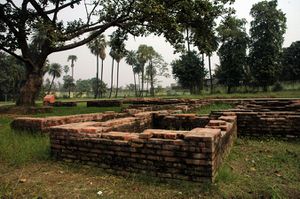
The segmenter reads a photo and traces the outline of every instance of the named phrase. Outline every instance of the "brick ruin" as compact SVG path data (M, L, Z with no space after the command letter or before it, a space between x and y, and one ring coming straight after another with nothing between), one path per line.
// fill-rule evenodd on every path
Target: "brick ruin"
M166 100L164 104L162 99L150 99L142 103L142 100L136 100L120 113L110 112L46 118L18 118L11 123L13 129L50 133L51 154L59 160L82 163L96 166L119 173L141 173L158 177L203 182L213 182L217 174L218 169L226 155L230 150L236 134L255 136L276 135L292 137L300 137L300 100L227 100L227 102L237 106L233 109L213 112L209 115L198 115L184 112L195 110L207 104L219 102L224 100Z
M300 137L300 100L280 99L282 100L271 99L273 100L247 100L243 101L237 105L235 109L231 109L223 111L216 111L211 113L211 118L217 118L225 112L233 112L237 115L238 136L253 136L258 137L265 136L286 137L291 138L296 137Z
M121 172L129 172L142 173L153 176L202 182L212 182L219 166L226 152L230 147L236 134L236 116L233 115L220 117L219 120L211 120L203 126L202 118L195 115L173 114L174 121L188 121L192 124L201 124L201 126L188 130L166 130L171 128L164 126L164 129L157 129L155 120L163 115L166 117L170 114L166 112L145 112L133 115L130 117L115 119L104 122L88 122L51 127L50 130L51 150L53 155L58 159L70 161L81 162Z

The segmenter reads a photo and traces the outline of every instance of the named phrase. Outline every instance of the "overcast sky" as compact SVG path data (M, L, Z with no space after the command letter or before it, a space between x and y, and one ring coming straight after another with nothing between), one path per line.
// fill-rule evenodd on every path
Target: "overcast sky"
M70 55L76 55L78 58L74 68L74 76L75 80L82 79L87 79L95 77L96 71L96 57L90 53L90 51L85 45L68 51L51 54L49 58L50 63L59 63L62 65L71 65L67 61L67 57ZM287 20L287 30L285 36L284 48L288 46L295 41L300 40L300 0L278 0L278 7L286 14ZM152 46L159 53L163 56L166 62L170 64L175 59L179 57L179 54L173 54L174 50L171 45L167 43L163 37L148 36L150 37L137 38L129 37L129 39L126 43L126 48L129 50L136 50L140 44L144 44ZM237 17L244 18L248 21L247 30L249 30L249 26L252 19L249 14L252 5L261 1L257 0L236 0L235 4L233 5L237 12L236 13ZM120 64L120 76L119 85L124 86L133 82L133 75L130 66L125 63L124 58ZM104 82L110 85L111 63L111 57L107 55L107 57L104 63ZM75 8L60 18L66 19L76 17L80 14L84 14L84 10L81 8ZM160 78L160 85L167 86L175 82L172 76L168 79L164 78ZM218 58L215 54L212 59L212 68L219 62ZM169 64L169 73L172 74L171 67ZM106 33L107 39L111 31ZM109 50L108 48L107 53L108 55Z

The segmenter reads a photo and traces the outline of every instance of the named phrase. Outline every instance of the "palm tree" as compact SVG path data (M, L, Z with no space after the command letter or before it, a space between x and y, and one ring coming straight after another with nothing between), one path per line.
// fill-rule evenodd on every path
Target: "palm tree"
M114 64L114 60L116 60L118 64L117 73L117 85L116 96L117 98L118 90L119 72L119 63L122 58L125 57L126 53L125 45L124 41L128 39L127 33L121 30L122 29L118 29L109 37L111 37L110 42L111 49L110 54L113 60L112 63L111 83L111 88L109 97L111 97L112 93L113 85L113 76Z
M66 76L68 74L69 70L69 66L67 65L65 65L63 69L63 70Z
M115 97L116 99L118 95L119 81L119 68L121 59L122 59L126 56L126 52L124 51L119 51L121 52L117 52L116 56L117 68L117 79L116 92Z
M97 64L96 75L96 81L100 80L99 79L99 57L100 57L102 61L101 68L101 83L103 80L103 64L105 57L106 59L106 54L105 49L107 45L107 43L104 35L102 34L101 34L93 40L87 44L93 55L94 54L96 57ZM95 98L99 97L98 96L99 90L97 89L95 93ZM102 97L102 92L100 92L100 97ZM99 83L100 82L95 83L98 85Z
M101 76L100 81L101 79L101 85L103 82L103 73L104 61L106 57L106 53L105 50L107 45L107 41L106 41L105 37L104 37L101 43L100 48L101 46L100 50L101 66ZM100 92L100 96L101 98L103 97L103 93L101 88Z
M136 98L137 96L137 92L136 77L136 72L134 68L135 68L135 65L136 67L138 63L137 59L137 55L135 51L131 50L132 51L128 51L127 55L126 60L125 60L127 64L132 66L132 70L134 78L134 83L135 93Z
M45 29L41 28L36 28L38 29L34 29L34 32L31 39L31 45L30 43L31 50L33 50L35 52L41 52L39 51L43 48L42 47L47 39L48 39L47 34Z
M59 78L61 75L62 71L62 67L61 65L57 63L53 63L52 65L51 63L48 73L51 77L52 75L52 80L50 86L48 90L48 94L50 94L51 89L54 82L54 81L55 78Z
M141 67L142 76L142 80L141 84L142 88L141 89L140 96L143 96L144 89L144 85L145 69L145 65L149 59L151 57L149 57L151 54L153 50L154 52L153 48L146 45L140 45L137 52L138 61Z
M78 61L77 60L77 56L75 55L69 55L67 61L71 61L72 76L73 80L74 78L74 62Z
M109 97L110 99L112 95L113 85L113 81L114 67L114 63L116 55L116 53L112 48L110 52L111 53L109 53L112 58L112 64L111 77L111 81L110 92Z

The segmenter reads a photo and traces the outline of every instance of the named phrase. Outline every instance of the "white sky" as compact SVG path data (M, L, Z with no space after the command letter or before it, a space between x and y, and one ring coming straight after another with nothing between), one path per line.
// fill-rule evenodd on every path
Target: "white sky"
M67 62L67 57L70 55L76 55L78 58L74 68L74 76L75 80L80 79L86 79L95 77L96 71L96 57L90 53L90 51L86 46L82 46L75 49L52 54L48 58L51 63L60 63L62 66L71 64ZM286 14L287 20L287 30L285 36L284 48L288 46L295 41L300 40L300 0L278 0L278 7ZM165 61L170 64L175 59L179 57L179 54L173 55L174 50L170 44L166 42L163 37L148 36L150 37L136 38L130 37L125 47L129 50L136 50L140 44L145 44L151 46L164 57ZM236 0L234 7L237 11L236 14L238 18L245 18L248 22L247 29L249 29L251 18L249 14L253 4L259 2L259 0ZM120 76L119 85L124 86L133 82L133 75L130 66L125 63L124 58L120 63ZM110 85L111 61L111 57L108 55L109 49L107 49L107 57L104 63L104 82ZM170 78L160 78L160 85L167 86L175 82L171 74L171 67L169 64L169 72L171 76ZM78 8L73 10L63 17L65 19L67 18L78 17L78 14L83 13L84 15L84 10ZM219 62L218 58L215 54L212 58L212 68ZM107 39L111 31L106 33Z

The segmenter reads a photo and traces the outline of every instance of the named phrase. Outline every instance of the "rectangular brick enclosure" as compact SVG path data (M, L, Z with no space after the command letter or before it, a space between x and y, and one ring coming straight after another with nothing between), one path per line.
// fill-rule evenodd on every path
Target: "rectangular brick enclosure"
M202 182L212 182L224 156L229 149L236 134L236 116L231 114L228 116L222 116L217 120L211 120L201 128L204 123L202 120L207 121L206 117L202 118L195 115L173 114L174 122L188 119L191 123L196 124L195 120L201 120L199 127L191 130L169 130L165 125L165 129L157 129L153 126L155 118L162 117L163 112L147 112L134 115L130 117L115 119L104 122L89 122L50 127L51 152L56 158L68 161L81 162L101 167L105 169L111 169L122 172L135 172L160 177L195 181ZM165 113L166 118L169 113Z

